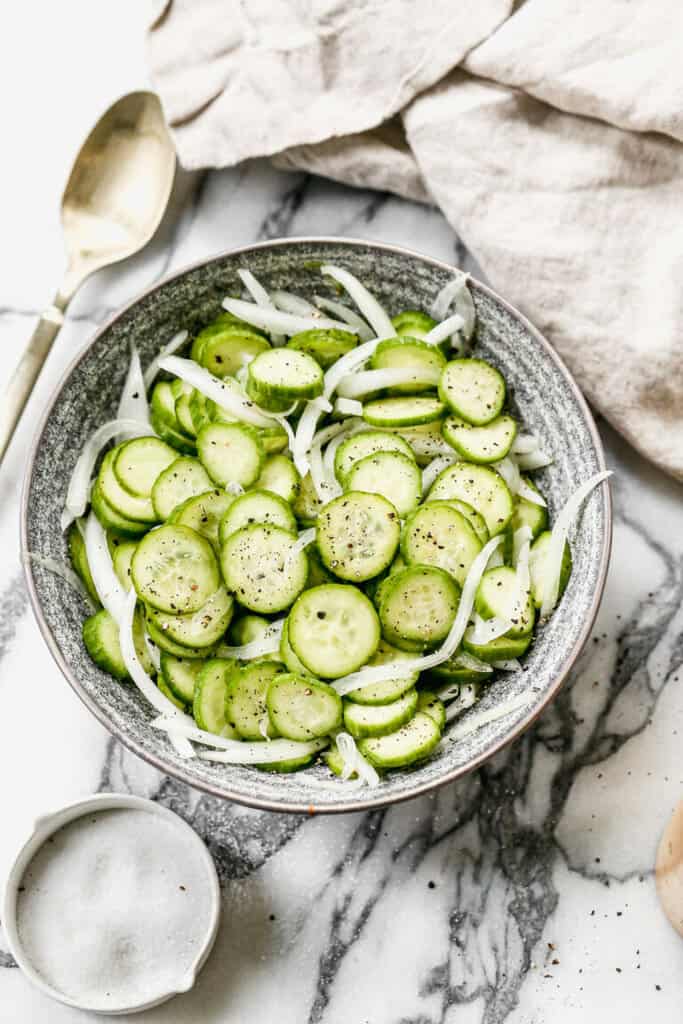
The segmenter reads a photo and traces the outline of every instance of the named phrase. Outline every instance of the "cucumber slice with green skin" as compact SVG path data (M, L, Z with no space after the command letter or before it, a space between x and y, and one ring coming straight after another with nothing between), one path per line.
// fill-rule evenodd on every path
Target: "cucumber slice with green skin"
M267 392L261 392L256 386L251 378L247 378L245 390L248 396L256 405L265 410L276 413L282 413L287 411L292 406L292 400L288 398L283 398Z
M358 745L361 754L376 767L387 769L403 767L424 759L430 755L440 741L441 731L431 716L419 710L411 720L396 731L380 737L371 737L361 740Z
M102 609L85 620L82 627L82 634L84 643L90 657L97 666L120 680L126 680L129 676L120 650L118 625L107 610Z
M435 457L452 454L452 449L442 436L442 420L438 419L430 423L412 427L394 428L390 427L384 428L390 432L399 432L404 441L408 444L411 451L419 466L428 465Z
M262 467L260 475L255 484L255 488L272 492L279 495L286 501L290 503L294 502L299 492L300 484L300 476L293 463L287 456L280 454L275 454L266 457Z
M333 743L329 749L322 754L323 759L332 773L340 778L343 775L345 763L335 743ZM353 779L357 778L357 774L354 770L348 778Z
M211 418L209 410L209 400L200 392L194 388L189 398L190 413L192 418L194 438L198 434L202 427L211 422Z
M191 660L184 658L177 658L163 651L160 656L161 673L165 682L174 695L185 704L192 705L194 697L196 682L199 674L206 663L200 660Z
M506 390L505 380L500 372L490 364L482 360L470 358L450 360L443 373L439 386L439 394L443 402L458 416L470 424L480 426L488 424L499 415L505 402Z
M455 416L451 415L445 419L442 429L443 436L462 457L476 463L485 464L495 462L503 458L508 454L517 433L517 425L510 416L500 415L485 426L476 427Z
M351 702L364 705L381 705L390 703L399 699L404 693L413 688L418 680L419 672L414 672L404 676L369 684L347 694L346 698ZM368 663L368 667L403 661L411 659L414 655L389 645L386 641L381 640L378 649Z
M442 701L433 693L423 689L418 696L417 710L431 717L442 733L446 723L446 710Z
M506 636L515 638L528 635L534 626L535 613L530 594L524 595L525 600L520 610L520 599L519 586L515 570L506 565L486 570L482 577L475 597L475 608L484 619L495 617L507 619L512 623L512 628L507 631Z
M139 498L150 498L153 486L159 474L178 458L175 450L156 437L138 437L119 445L113 464L113 471L119 483L129 494Z
M423 505L406 521L401 542L402 555L409 566L418 564L436 566L451 574L462 587L472 564L482 548L482 544L468 519L461 513L446 503L436 502Z
M261 335L246 325L226 323L216 327L205 329L198 337L198 362L218 378L235 375L240 368L248 363L262 352L270 348L269 342Z
M107 502L102 493L98 480L96 480L91 495L91 504L92 510L103 527L108 530L112 530L124 537L139 537L148 531L150 524L128 519L120 514Z
M212 659L204 663L196 662L199 668L194 688L192 707L193 715L198 726L206 731L232 739L240 739L239 734L226 720L226 699L229 679L237 664L232 659Z
M359 338L356 334L338 329L311 329L292 336L289 341L287 347L305 352L310 356L325 370L329 368L340 358L356 347Z
M205 660L213 655L215 648L192 648L176 643L159 628L150 614L151 610L147 608L146 628L150 638L160 651L170 654L178 658L189 659L198 659Z
M179 709L183 711L187 711L187 705L177 697L167 684L164 678L161 675L157 680L157 686L161 693L173 704Z
M445 409L443 402L437 398L428 396L411 396L380 399L365 403L363 407L363 419L372 425L379 427L407 427L429 423L438 420L443 416Z
M387 499L377 494L369 494L357 491L350 491L325 505L318 516L316 534L317 547L324 565L339 578L356 583L371 579L389 566L397 550L400 538L400 521L397 511Z
M171 614L189 614L199 611L219 588L221 582L216 558L209 542L195 531L185 526L173 524L163 526L147 534L138 545L131 564L131 573L134 585L139 597L153 608Z
M249 364L248 378L254 389L260 395L290 402L300 399L311 399L321 394L323 389L323 370L317 361L308 353L287 346L261 353Z
M343 486L349 473L357 462L381 451L390 451L400 453L411 459L413 454L409 444L399 435L381 431L363 431L348 438L340 444L335 453L334 471L337 479Z
M440 687L448 683L489 683L493 678L493 671L484 672L471 668L466 668L456 662L463 651L459 648L451 658L441 663L430 670L427 676L431 684Z
M131 564L133 556L137 546L136 542L130 541L124 541L117 544L113 547L112 556L112 561L115 572L120 582L127 592L132 585L131 570Z
M275 454L283 452L288 446L288 440L285 430L278 426L263 428L258 429L257 433L262 443L266 457Z
M100 467L97 479L97 486L108 505L120 516L127 520L144 523L148 526L158 521L158 518L150 498L135 497L123 488L116 477L113 468L119 449L115 448L106 453Z
M178 506L184 504L188 499L205 493L213 488L213 484L201 463L197 459L190 457L181 457L172 462L158 477L152 488L152 500L158 519L167 520Z
M306 741L326 736L340 727L342 722L342 700L332 687L311 677L307 674L285 673L274 677L268 687L266 700L269 717L278 735L294 740Z
M432 389L446 365L446 360L439 347L412 337L383 340L376 348L371 361L372 369L408 369L414 371L418 379L418 383L400 384L388 389L388 394L413 393ZM424 382L419 382L420 372L424 372Z
M429 498L427 504L446 504L462 514L468 521L473 528L479 539L482 546L491 538L484 517L478 512L468 503L456 498L450 499L446 501L436 500Z
M391 321L399 336L406 336L422 340L437 323L432 317L425 313L415 310L405 310L393 317Z
M175 401L183 392L184 384L180 381L161 381L156 384L152 392L150 403L150 419L152 427L158 436L172 447L184 453L193 454L195 450L194 440L183 432L175 413Z
M416 711L418 700L417 690L413 688L393 702L381 705L362 705L357 703L345 702L344 711L344 728L356 739L372 736L379 736L394 732L411 719Z
M326 568L323 564L318 551L313 543L306 549L309 565L309 569L306 584L306 589L328 583L332 583L336 582L335 576L330 572Z
M534 503L517 495L512 519L510 525L513 532L525 525L531 529L533 540L547 528L548 522L547 508ZM536 485L528 477L522 477L523 482L536 493L541 493Z
M214 489L189 498L174 509L168 521L191 527L203 536L217 549L219 544L219 523L235 499L225 491Z
M89 595L94 604L99 607L100 601L90 571L84 540L77 526L74 522L69 528L68 537L68 546L70 559L74 569L86 588Z
M150 610L149 615L159 630L176 643L186 647L201 648L210 648L220 641L225 633L232 618L234 601L222 585L196 613L184 615L174 615L156 610Z
M270 625L270 621L264 617L252 614L246 614L232 621L228 633L230 643L236 646L241 646L261 638Z
M257 613L268 614L284 610L291 605L304 588L308 573L308 560L304 551L291 552L298 539L291 532L275 526L256 524L240 529L227 538L221 549L221 567L226 584L243 606Z
M225 714L228 724L234 728L243 740L264 740L264 731L272 738L278 734L269 719L266 700L267 693L272 680L282 671L282 665L278 662L264 660L250 663L233 670L228 677L225 698Z
M383 451L368 456L354 463L346 479L346 488L351 491L381 494L392 504L402 518L406 517L418 507L422 496L422 482L421 473L414 459L401 453Z
M448 634L458 608L460 590L454 579L444 570L431 566L412 566L390 575L381 587L379 613L383 635L390 643L402 649L420 651L440 643Z
M318 754L314 754L303 757L282 761L256 765L260 770L284 774L300 770L311 765Z
M529 647L532 638L530 633L523 637L512 637L504 636L480 645L472 643L465 634L463 641L463 649L483 661L489 663L501 660L508 660L521 657ZM478 680L487 681L489 677L481 675Z
M185 392L177 398L175 404L175 412L176 418L181 429L191 437L196 437L196 432L190 406L191 392Z
M377 649L380 639L380 623L373 605L365 595L355 587L338 584L326 584L306 591L298 598L290 612L288 622L288 639L296 655L308 671L317 677L329 679L339 678L358 669L370 659Z
M314 525L322 505L315 490L310 473L308 473L301 479L298 493L293 503L293 510L300 523L304 526L310 526Z
M202 429L197 438L197 447L199 458L213 481L223 487L232 482L238 483L245 488L251 487L259 477L265 456L262 442L257 432L252 428L243 424L212 423Z
M488 467L466 462L459 462L447 468L438 476L429 493L429 501L458 499L466 502L476 509L484 519L490 536L494 537L505 530L511 520L513 512L513 500L509 489L500 475L494 470Z
M531 547L529 565L531 580L531 596L536 607L540 608L542 604L547 577L545 565L551 536L550 531L544 531L536 539ZM572 571L572 563L571 550L569 544L565 542L561 567L558 594L558 601L564 592Z
M277 494L263 490L251 490L235 499L221 520L219 528L219 541L222 546L233 533L244 527L256 523L274 525L293 533L297 531L296 520L289 504Z
M152 409L150 415L150 419L151 425L157 435L177 451L182 454L192 455L196 453L196 445L193 439L188 437L168 424L165 420L157 416Z
M201 357L204 346L208 341L224 332L230 328L237 327L249 334L253 334L266 340L263 332L241 320L228 311L221 311L212 321L199 331L193 340L190 355L195 362L201 362ZM223 364L218 363L219 367Z
M307 669L300 660L295 653L289 642L288 631L289 620L286 618L282 631L280 643L280 658L288 670L299 675L310 675Z

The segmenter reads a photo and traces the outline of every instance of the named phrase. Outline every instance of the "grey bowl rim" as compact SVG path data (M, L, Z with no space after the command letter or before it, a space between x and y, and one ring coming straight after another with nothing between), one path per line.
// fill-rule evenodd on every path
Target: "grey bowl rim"
M456 269L454 265L403 246L348 237L324 236L294 236L261 241L221 251L188 264L144 289L107 319L69 362L55 386L34 434L23 480L20 511L20 537L21 559L31 605L41 633L56 664L75 693L99 722L130 751L162 772L202 792L252 808L280 813L319 814L338 814L372 810L406 801L439 789L478 768L523 734L555 698L586 645L598 612L605 586L612 545L613 527L612 501L609 479L600 484L605 522L601 555L595 591L578 637L539 704L520 720L508 733L480 755L438 777L397 794L377 795L363 800L315 805L313 793L310 804L253 797L197 779L189 773L140 747L134 739L112 725L104 712L81 684L63 656L43 614L28 555L28 501L34 466L47 422L58 399L71 374L110 327L146 297L178 278L215 262L265 249L322 244L345 246L351 249L360 247L407 256L446 272ZM487 285L469 275L474 287L497 302L531 334L565 380L584 417L600 470L606 470L604 448L589 406L567 366L540 331L518 310Z

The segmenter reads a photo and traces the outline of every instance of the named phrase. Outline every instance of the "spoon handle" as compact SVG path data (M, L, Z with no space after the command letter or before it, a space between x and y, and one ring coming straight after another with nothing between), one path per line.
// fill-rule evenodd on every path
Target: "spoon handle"
M35 383L54 341L64 321L63 310L56 305L51 305L41 316L29 344L11 378L4 395L0 412L0 461L1 463Z

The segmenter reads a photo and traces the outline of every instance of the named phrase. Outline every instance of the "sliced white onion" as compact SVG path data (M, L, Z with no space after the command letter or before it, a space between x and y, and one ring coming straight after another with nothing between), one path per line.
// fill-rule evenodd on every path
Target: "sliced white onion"
M146 673L139 660L135 648L133 629L134 618L137 600L136 591L132 586L125 599L119 626L119 642L123 661L132 680L151 705L161 714L167 716L169 737L179 755L188 759L195 755L190 741L177 731L177 727L182 724L194 724L192 719L177 708L158 688L150 676Z
M107 543L105 531L96 516L91 512L86 522L85 541L86 556L95 588L101 603L119 625L123 620L127 598L126 592L115 572Z
M499 670L511 672L521 670L522 668L521 662L516 658L509 659L503 659L492 662L493 667Z
M295 556L301 551L305 550L309 545L315 541L317 531L315 527L310 527L299 533L297 540L292 546L287 556L288 559Z
M48 570L61 578L79 594L92 612L96 611L96 607L82 580L72 568L56 559L49 556L44 556L35 552L28 552L27 556L28 560Z
M321 315L318 309L313 304L289 291L283 290L275 290L270 293L270 297L276 308L282 311L297 316L312 317L320 320Z
M261 735L266 741L271 742L272 740L269 734L270 721L267 712L259 722L258 730Z
M343 762L342 780L346 781L355 773L370 787L377 787L380 783L380 778L376 770L361 754L353 738L347 732L339 732L334 740Z
M242 320L263 330L279 333L289 336L311 329L337 329L346 330L347 326L344 322L322 317L305 317L297 316L274 309L268 309L256 304L236 299L226 298L222 304L225 309Z
M612 471L603 471L592 476L571 495L558 515L552 530L545 562L544 574L546 583L540 613L541 619L547 618L553 611L558 599L562 560L569 529L585 500L596 487L612 475Z
M332 264L324 264L321 268L321 273L334 279L344 288L350 297L356 304L364 318L374 330L377 336L392 337L396 336L396 332L387 313L379 302L357 278L345 269Z
M244 487L239 482L235 481L229 481L225 487L226 492L231 495L237 497L242 495L245 491Z
M245 287L256 303L263 308L268 309L276 309L275 305L268 293L251 271L240 267L238 274ZM277 347L283 345L286 337L281 333L271 333L271 340L273 345Z
M339 426L340 430L333 436L329 439L323 459L323 468L326 481L329 489L334 490L339 486L335 473L335 462L336 452L339 446L347 439L353 428L354 424L354 420L350 420Z
M233 764L261 764L293 759L314 754L329 745L329 739L320 739L302 742L283 739L274 739L267 743L260 741L243 741L226 738L198 728L188 716L182 716L187 720L179 722L163 716L152 721L151 726L161 731L177 734L193 741L216 749L211 751L203 751L198 755L202 760Z
M524 480L520 478L517 493L518 497L523 498L529 502L537 505L541 507L546 507L547 504L543 496L529 486Z
M452 454L439 456L433 459L422 471L422 484L423 494L427 493L441 472L460 459L459 456L453 450Z
M439 323L426 334L423 339L426 343L436 345L440 343L450 336L458 332L464 327L465 323L464 319L459 313L455 313Z
M61 516L61 530L67 530L72 522L84 514L89 498L91 477L98 457L103 447L117 436L133 437L150 435L154 433L150 426L134 419L117 419L104 422L89 438L84 446L72 472L68 486L65 507Z
M319 445L312 445L308 455L308 460L311 478L313 486L319 501L324 504L337 495L330 492L325 474L321 449ZM335 480L335 490L339 487Z
M488 569L497 568L505 564L503 554L501 550L497 549L492 555L488 565Z
M117 419L126 419L136 421L143 425L146 432L151 432L149 412L145 383L143 377L139 353L136 346L132 343L130 361L117 412Z
M145 386L148 390L155 378L160 368L159 364L161 359L168 355L172 355L184 346L188 338L188 330L182 330L173 336L170 341L166 344L148 366L144 374Z
M362 403L354 399L342 398L337 398L335 402L333 411L337 414L345 416L349 416L358 417L362 416L363 411L363 407Z
M520 470L527 471L531 471L549 466L554 462L553 457L540 448L528 454L517 454L516 460Z
M334 314L357 334L361 341L370 340L373 336L373 332L371 328L363 318L353 310L342 303L328 298L316 295L314 299L317 306Z
M347 375L340 380L337 387L337 393L344 398L355 398L364 396L370 393L403 384L430 385L437 386L441 374L436 370L424 369L418 370L407 368L387 368L383 369L367 370Z
M510 491L513 496L518 495L521 483L521 478L518 466L514 460L509 457L506 457L492 464L493 468L498 471L505 481Z
M236 382L229 379L222 380L214 376L207 370L191 360L168 355L159 361L159 367L184 381L239 420L260 427L272 427L276 420L275 416L263 414L241 390Z
M342 696L357 688L389 679L411 674L416 671L424 671L446 661L453 655L460 644L472 612L476 592L491 555L503 541L502 535L498 535L487 542L474 560L469 570L463 586L457 613L448 635L442 645L431 654L375 666L368 666L337 680L332 683L337 692Z
M529 548L533 536L531 528L527 525L523 525L516 530L513 535L512 564L519 573L521 563L523 572L528 572L529 556ZM528 590L529 588L527 579L527 585L524 589Z
M479 672L483 674L490 674L492 670L489 664L465 651L463 651L455 657L453 663L455 667L469 670Z
M476 703L479 698L480 692L480 683L470 683L461 685L459 694L453 702L449 704L446 710L446 721L450 722Z
M511 621L502 617L495 617L485 620L478 615L474 616L474 626L469 628L465 634L469 642L478 645L483 645L491 642L502 636L510 630L513 625Z
M312 438L312 445L316 445L323 446L334 438L347 428L348 424L342 424L338 422L328 425L317 431Z
M476 320L476 312L472 296L467 285L470 275L458 270L454 270L454 277L447 282L434 299L431 310L432 317L439 321L444 320L452 303L455 302L455 312L463 317L464 323L462 333L465 339L469 340L473 333Z
M329 399L336 390L339 384L344 377L354 372L373 355L375 350L382 340L387 340L379 337L373 339L358 346L347 353L326 371L324 379L324 395Z
M298 403L294 403L290 410L284 413L274 414L270 414L275 421L283 429L287 436L289 450L293 451L295 440L295 434L287 418L294 410L297 404Z
M516 456L530 453L535 451L540 447L539 442L536 436L532 434L517 434L511 447L511 453Z
M217 652L218 656L222 658L232 658L247 661L273 653L279 650L281 636L285 619L272 621L259 638L242 645L233 646L221 644Z
M474 732L481 728L485 725L494 722L523 707L527 707L530 703L529 694L522 694L511 698L485 712L481 712L474 716L470 716L467 720L452 729L447 736L448 741L454 741Z
M161 670L161 659L159 650L150 637L146 630L144 632L144 641L149 657L156 672L159 674Z
M318 421L323 412L331 411L331 405L327 399L320 397L307 402L299 421L291 448L295 466L302 477L306 475L309 469L308 453L314 440Z

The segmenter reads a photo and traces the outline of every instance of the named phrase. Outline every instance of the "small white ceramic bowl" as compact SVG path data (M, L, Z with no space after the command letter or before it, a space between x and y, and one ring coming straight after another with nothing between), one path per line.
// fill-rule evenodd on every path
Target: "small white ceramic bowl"
M21 848L11 868L6 884L2 915L3 927L11 953L27 978L45 994L67 1005L83 1010L111 1015L139 1012L160 1004L180 993L191 989L214 944L220 916L220 890L215 865L203 842L183 820L171 811L149 800L125 794L100 794L73 803L37 819L31 835ZM46 842L63 827L87 815L104 811L125 809L145 812L155 816L178 831L186 849L188 839L195 845L199 867L198 877L193 877L193 885L203 885L208 909L204 933L197 945L190 968L182 971L169 989L163 992L158 991L134 1005L116 1004L114 999L110 1009L81 1003L50 985L36 969L21 941L18 925L18 902L19 890L28 867Z

